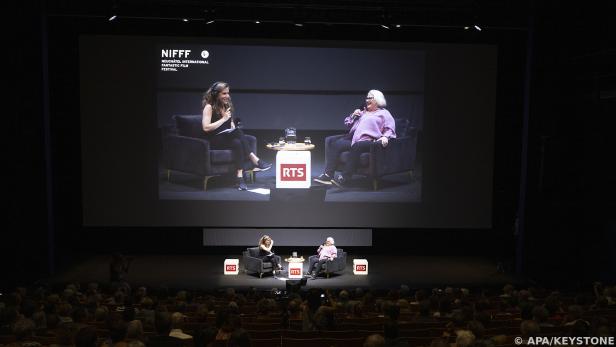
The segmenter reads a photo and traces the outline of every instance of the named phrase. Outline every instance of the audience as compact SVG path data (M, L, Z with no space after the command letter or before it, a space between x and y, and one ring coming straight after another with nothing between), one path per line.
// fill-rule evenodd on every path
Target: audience
M513 337L562 336L614 336L616 316L615 290L613 286L598 286L592 290L564 293L534 287L520 290L512 285L504 286L502 293L492 292L487 287L476 290L450 287L431 291L420 289L412 293L408 285L388 291L358 289L331 291L314 288L284 295L252 288L245 292L230 288L220 292L201 293L197 291L180 290L172 293L166 288L153 288L140 287L132 293L126 289L91 283L83 287L76 282L61 288L41 287L29 289L21 287L0 297L0 333L7 346L96 346L113 347L172 346L250 346L253 340L251 334L272 333L282 338L285 330L303 330L302 334L313 338L334 336L352 330L364 346L382 346L479 347L491 347L513 344Z

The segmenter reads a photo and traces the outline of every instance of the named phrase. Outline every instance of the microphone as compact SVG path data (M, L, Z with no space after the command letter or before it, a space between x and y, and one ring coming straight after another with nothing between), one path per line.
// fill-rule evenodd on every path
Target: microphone
M362 103L358 108L361 112L365 111L365 103ZM357 118L360 116L356 114L355 115L354 113L353 118Z

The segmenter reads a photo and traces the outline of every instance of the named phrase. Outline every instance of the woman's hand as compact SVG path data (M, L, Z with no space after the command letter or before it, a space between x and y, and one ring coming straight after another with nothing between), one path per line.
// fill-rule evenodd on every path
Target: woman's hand
M382 137L377 141L380 141L383 147L386 147L388 144L388 137L384 136Z
M360 117L361 115L361 110L359 109L355 109L352 114L352 115L356 117Z
M226 108L222 115L222 117L225 121L231 118L231 112L230 108Z

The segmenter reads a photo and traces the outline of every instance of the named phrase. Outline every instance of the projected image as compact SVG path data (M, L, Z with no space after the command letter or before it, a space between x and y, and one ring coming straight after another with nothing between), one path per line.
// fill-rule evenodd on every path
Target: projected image
M424 100L424 52L420 50L312 47L167 44L158 46L160 61L157 94L158 123L163 137L159 168L159 198L174 200L219 200L270 201L272 189L319 189L325 191L323 202L421 202L421 164L417 150L418 140L423 126Z

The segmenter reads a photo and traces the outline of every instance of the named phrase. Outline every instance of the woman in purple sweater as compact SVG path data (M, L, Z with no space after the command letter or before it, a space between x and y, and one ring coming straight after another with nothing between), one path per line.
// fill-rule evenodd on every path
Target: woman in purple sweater
M386 101L383 93L377 90L370 90L366 97L366 105L363 110L357 109L344 120L345 125L350 128L349 132L344 136L332 142L326 154L326 165L325 172L314 180L323 184L334 184L341 188L345 186L356 170L359 160L361 154L370 151L371 142L380 142L383 147L386 147L390 138L396 138L395 127L395 121L390 113L386 108ZM337 159L343 151L350 151L349 156L342 173L334 177L335 170Z

